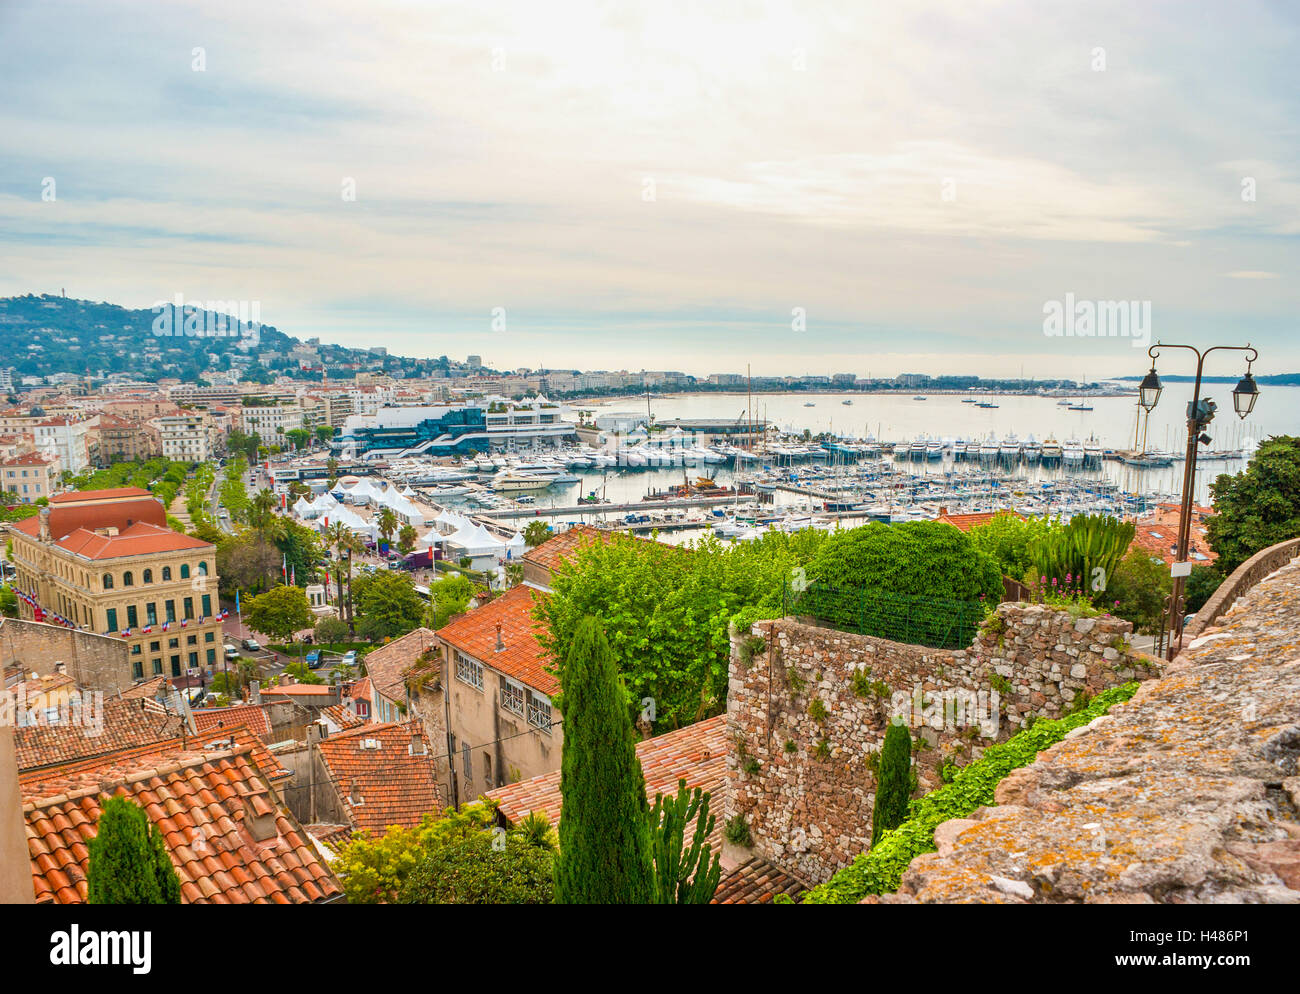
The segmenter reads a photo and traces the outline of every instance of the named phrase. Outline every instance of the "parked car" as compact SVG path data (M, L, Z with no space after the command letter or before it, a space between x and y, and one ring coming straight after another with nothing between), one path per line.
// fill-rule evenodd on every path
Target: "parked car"
M238 658L239 654L238 648L234 645L230 644L225 644L224 649L226 660L233 660Z
M357 654L355 650L350 650L344 654L340 662L340 665L345 666L355 666L357 659Z
M257 640L251 637L243 639L242 644L244 649L253 652L257 652L261 651L261 647Z
M306 654L306 664L308 668L313 670L319 668L322 662L320 650L313 650Z

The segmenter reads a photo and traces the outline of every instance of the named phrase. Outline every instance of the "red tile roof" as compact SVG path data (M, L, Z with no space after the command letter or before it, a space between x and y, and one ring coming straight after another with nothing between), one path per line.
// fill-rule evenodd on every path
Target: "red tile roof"
M196 709L192 711L197 734L202 736L240 726L247 726L264 743L270 743L271 725L265 708L261 705L236 705L231 707Z
M282 806L255 759L252 745L246 741L232 749L202 749L174 740L105 757L92 763L57 769L19 778L37 903L75 904L87 901L88 842L95 836L104 795L126 796L139 805L159 830L180 880L182 903L311 903L341 895L340 884L290 813Z
M435 642L435 632L422 626L367 654L364 660L367 675L373 686L390 701L399 702L406 700L406 694L403 675Z
M166 712L157 702L149 699L131 699L103 698L103 730L98 730L89 722L15 727L14 738L18 769L22 771L34 770L114 753L123 749L155 743L180 735L184 721L179 715Z
M438 814L442 811L432 751L420 722L366 725L330 736L316 744L320 757L354 827L380 835L391 825L412 828L428 813ZM411 754L410 747L417 734L424 749L423 753ZM377 748L366 747L373 742L379 743Z
M711 904L756 904L771 903L777 894L798 895L807 889L800 881L756 856L729 871L724 870Z
M342 729L347 730L361 726L367 723L366 719L358 715L345 705L340 704L322 708L319 713L323 717L327 717Z
M560 689L558 679L546 669L551 663L550 658L537 640L537 632L544 629L543 624L533 619L532 611L535 600L544 599L547 595L521 585L458 618L438 631L437 635L455 648L488 666L548 696L554 696ZM501 651L497 649L497 624L501 624Z
M722 793L726 772L727 741L725 715L721 715L638 743L635 749L646 780L647 799L653 804L656 793L675 794L679 780L685 778L689 789L697 787L712 794L711 813L718 816L714 832L709 838L720 846L722 819ZM485 796L498 802L500 814L513 824L536 810L544 812L553 826L558 824L561 811L560 770L488 791Z
M1010 508L994 512L985 512L952 514L943 509L936 520L948 523L953 525L963 532L967 532L973 527L986 524L999 514L1010 513L1018 517L1023 517Z
M90 491L75 491L56 495L50 498L51 505L92 501L115 501L127 498L136 498L141 497L153 499L151 493L147 490L135 487L125 487Z
M172 689L169 678L165 676L159 676L144 681L120 692L118 696L123 699L156 698L161 690L165 694Z
M597 541L608 541L612 532L598 529L588 525L578 524L551 538L527 552L523 557L523 561L538 565L549 571L554 571L561 562L571 559L582 546Z
M1136 531L1133 544L1169 564L1176 561L1178 528L1181 511L1180 504L1159 504L1154 515L1142 519L1136 523ZM1211 509L1193 505L1192 510L1188 559L1195 563L1211 564L1217 559L1217 555L1209 546L1206 524L1212 513Z
M51 518L51 532L55 544L67 552L97 561L132 556L155 554L184 550L216 550L212 544L165 527L141 521L136 522L112 536L99 534L85 528L78 528L62 536ZM29 518L13 526L29 535L37 536L40 522L35 518Z

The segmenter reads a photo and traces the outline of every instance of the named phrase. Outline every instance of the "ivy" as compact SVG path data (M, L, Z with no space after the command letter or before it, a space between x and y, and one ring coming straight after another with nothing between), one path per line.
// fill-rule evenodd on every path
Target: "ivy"
M1031 728L1021 731L1006 742L988 747L980 760L965 767L953 777L952 782L910 803L909 818L896 829L885 833L873 849L804 896L802 904L856 904L867 895L896 892L904 872L913 859L922 853L935 851L934 830L941 822L966 816L982 806L994 805L996 787L1012 770L1032 763L1039 752L1062 740L1068 731L1087 724L1116 704L1130 699L1140 684L1133 682L1102 692L1077 713L1061 719L1037 721Z

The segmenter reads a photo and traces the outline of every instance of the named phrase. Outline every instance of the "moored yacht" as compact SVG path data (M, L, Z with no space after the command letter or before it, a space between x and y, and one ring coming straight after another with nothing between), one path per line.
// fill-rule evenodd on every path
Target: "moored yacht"
M1021 450L1021 444L1014 434L1002 441L999 447L999 460L1004 463L1012 464L1013 465L1019 461Z
M1082 443L1077 439L1069 439L1063 444L1062 451L1062 460L1065 465L1070 466L1079 466L1083 464L1084 460L1084 451Z
M1062 458L1062 449L1060 444L1056 441L1054 437L1050 436L1042 443L1041 454L1041 461L1044 466L1053 466L1059 464Z
M1025 444L1022 450L1022 456L1025 462L1031 464L1038 463L1041 457L1042 451L1041 445L1031 435L1029 439Z

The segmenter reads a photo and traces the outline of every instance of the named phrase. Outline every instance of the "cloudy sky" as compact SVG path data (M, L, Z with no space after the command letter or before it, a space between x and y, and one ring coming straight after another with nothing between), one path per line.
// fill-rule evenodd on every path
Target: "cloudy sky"
M1096 376L1141 372L1145 354L1128 339L1046 337L1045 306L1065 299L1150 301L1153 336L1196 343L1253 341L1262 351L1258 372L1300 371L1300 70L1300 7L1285 3L816 2L421 2L318 0L312 3L0 0L0 295L42 291L144 307L169 298L258 300L263 320L291 334L420 355L480 353L490 365L709 371L894 373L907 371Z

